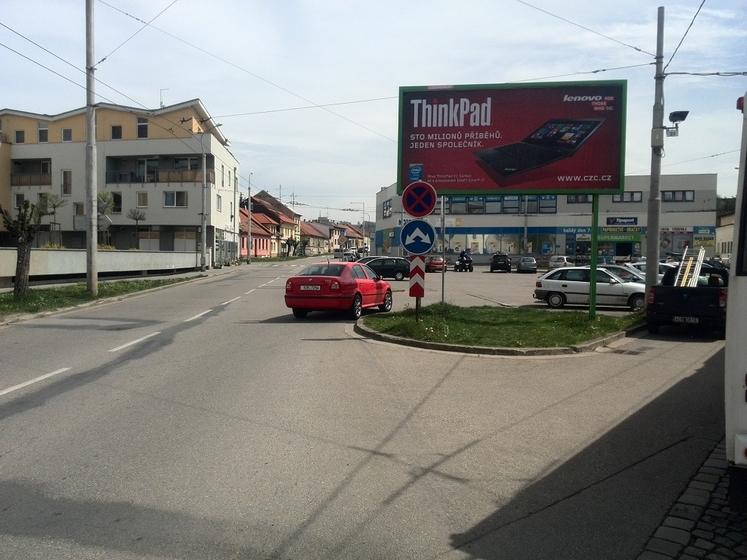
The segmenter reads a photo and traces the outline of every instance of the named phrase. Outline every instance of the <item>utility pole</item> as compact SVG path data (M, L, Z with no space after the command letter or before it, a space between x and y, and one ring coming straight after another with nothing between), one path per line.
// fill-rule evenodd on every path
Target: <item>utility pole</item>
M247 264L251 264L252 239L251 230L252 212L251 189L251 185L252 173L249 173L248 188L247 213L248 213L247 236Z
M94 39L94 0L86 0L86 135L87 139L86 152L86 197L88 217L86 262L87 266L87 290L90 295L98 296L97 247L98 215L97 192L97 161L95 131L95 118Z
M664 7L660 6L658 10L657 31L657 46L655 62L655 97L653 109L653 120L651 136L652 155L651 160L650 190L648 205L647 228L646 240L647 244L646 251L646 293L658 282L658 272L661 198L660 193L661 163L663 151L665 130L663 122L664 114L664 99L663 84L665 76L663 72L664 14Z

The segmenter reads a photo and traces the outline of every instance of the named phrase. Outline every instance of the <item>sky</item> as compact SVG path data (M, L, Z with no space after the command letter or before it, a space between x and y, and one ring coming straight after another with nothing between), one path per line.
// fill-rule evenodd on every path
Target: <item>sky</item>
M400 86L549 83L595 80L626 80L628 84L625 175L649 175L651 166L651 136L658 6L664 6L665 121L671 111L690 111L676 138L666 138L662 174L717 173L719 196L736 196L742 121L735 103L747 90L747 0L681 0L652 3L647 0L385 0L212 0L95 0L94 5L94 51L97 100L150 110L199 98L230 141L230 149L240 163L240 188L243 194L265 190L309 220L322 216L354 223L375 219L376 192L396 182L398 145L398 98ZM85 107L86 0L2 0L0 15L0 65L3 77L0 107L50 115Z

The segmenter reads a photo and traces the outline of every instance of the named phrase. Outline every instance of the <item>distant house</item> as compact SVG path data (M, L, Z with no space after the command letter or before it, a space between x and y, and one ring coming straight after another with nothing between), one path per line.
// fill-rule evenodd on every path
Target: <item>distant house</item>
M329 227L316 227L321 224L316 224L309 222L303 221L300 223L301 237L301 245L303 253L308 256L326 254L330 252Z
M249 213L247 209L240 208L241 230L242 234L241 241L241 261L246 260L249 246L247 231L251 233L251 258L262 258L271 256L271 250L273 235L271 231L260 224L253 215L251 219L251 226L249 226Z

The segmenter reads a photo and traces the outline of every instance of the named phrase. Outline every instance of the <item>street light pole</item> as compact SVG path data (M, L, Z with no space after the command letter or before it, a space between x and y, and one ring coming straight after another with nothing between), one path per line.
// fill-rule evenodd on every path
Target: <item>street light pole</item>
M364 249L366 247L367 237L366 227L365 222L365 202L363 202L351 201L351 204L362 204L362 224Z
M251 218L252 214L251 209L252 204L251 197L251 183L252 173L249 173L248 188L247 213L248 211L247 238L247 264L251 264L252 239L251 230Z

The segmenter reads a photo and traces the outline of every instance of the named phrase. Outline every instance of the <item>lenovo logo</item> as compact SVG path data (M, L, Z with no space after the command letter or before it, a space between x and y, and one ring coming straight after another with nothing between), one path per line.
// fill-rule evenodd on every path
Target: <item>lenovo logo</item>
M598 95L596 96L577 96L565 95L563 101L568 102L575 102L598 101L602 101L603 97Z

